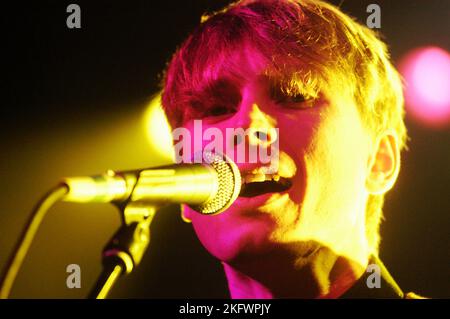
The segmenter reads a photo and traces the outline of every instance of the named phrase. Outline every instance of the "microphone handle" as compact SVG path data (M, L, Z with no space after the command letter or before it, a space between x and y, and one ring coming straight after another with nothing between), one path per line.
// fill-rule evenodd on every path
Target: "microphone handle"
M154 204L181 203L193 205L198 205L206 202L215 196L219 190L219 182L216 170L210 166L205 164L180 164L134 171L120 172L109 171L105 174L96 176L72 177L64 179L63 184L67 186L69 191L62 201L87 203L88 202L124 202L129 201L134 202Z

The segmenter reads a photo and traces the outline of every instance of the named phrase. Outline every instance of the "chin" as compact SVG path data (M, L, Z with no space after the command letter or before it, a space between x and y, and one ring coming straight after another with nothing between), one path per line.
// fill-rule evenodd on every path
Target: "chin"
M214 218L219 216L210 216L214 219L204 223L197 220L193 220L194 229L200 241L210 254L222 262L231 263L246 257L262 255L268 253L277 245L271 241L272 235L275 229L275 224L269 216L261 216L261 218L256 218L249 216L232 216L228 216L219 221Z

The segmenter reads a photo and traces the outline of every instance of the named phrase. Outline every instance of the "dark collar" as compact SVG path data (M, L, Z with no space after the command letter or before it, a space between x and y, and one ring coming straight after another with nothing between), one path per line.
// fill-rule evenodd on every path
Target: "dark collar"
M379 258L372 256L369 261L369 265L371 264L375 264L379 267L381 276L380 283L380 287L369 288L367 284L367 279L375 272L371 271L366 271L356 283L339 298L350 299L367 298L371 299L375 298L382 299L403 299L404 295L402 291Z

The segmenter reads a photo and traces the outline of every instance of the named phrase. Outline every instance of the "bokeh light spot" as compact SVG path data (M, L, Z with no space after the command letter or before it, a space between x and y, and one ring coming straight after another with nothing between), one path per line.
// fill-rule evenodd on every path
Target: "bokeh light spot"
M160 95L157 95L149 104L145 112L143 124L152 152L156 152L158 155L163 157L169 163L175 163L171 129L164 111L162 108Z
M442 48L430 46L416 49L407 53L401 61L399 67L400 72L405 80L405 86L404 90L407 113L409 115L419 122L429 126L440 127L447 126L450 122L450 54Z

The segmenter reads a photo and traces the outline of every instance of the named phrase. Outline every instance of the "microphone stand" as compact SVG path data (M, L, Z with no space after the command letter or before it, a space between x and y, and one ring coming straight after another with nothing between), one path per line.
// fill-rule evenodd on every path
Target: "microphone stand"
M128 204L123 207L118 206L122 214L122 225L113 236L103 250L102 257L103 270L97 282L91 291L88 298L95 299L102 299L106 298L111 289L121 275L130 273L140 262L150 242L150 225L157 208L156 206L150 206L145 203L138 203L134 202Z

